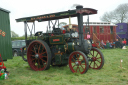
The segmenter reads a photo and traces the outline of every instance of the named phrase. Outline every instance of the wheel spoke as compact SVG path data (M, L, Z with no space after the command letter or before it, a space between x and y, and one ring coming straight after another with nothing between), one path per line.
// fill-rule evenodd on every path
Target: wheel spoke
M47 58L47 56L39 55L39 58Z
M44 62L41 60L42 63L45 68Z
M94 55L94 49L93 51L93 57Z
M84 60L83 58L80 62L84 61Z
M80 56L80 55L79 53L79 57L76 53L76 57L78 61Z
M36 47L38 48L38 44L40 43L36 43L35 46Z
M72 55L72 59L74 60L74 63L76 61L73 57Z
M48 62L42 59L41 60L46 63Z
M77 65L75 65L71 68L73 68Z
M85 59L83 58L80 62L80 66L83 70L83 72L85 68L81 65L87 66L85 65L87 64L81 62ZM79 67L80 74L82 71L81 72Z
M95 61L96 66L98 67L97 63Z
M101 59L101 57L97 58L95 59Z
M94 60L94 64L93 68L95 68L95 62Z
M46 51L42 53L41 54L41 55L46 53Z
M90 52L90 53L92 56L94 55Z
M78 59L78 61L80 57L80 53Z
M84 63L82 64L80 65L87 65Z
M34 51L36 54L36 50L34 46Z
M76 73L79 67L77 66L76 71Z
M97 57L98 53L99 54L98 51L95 57Z
M31 50L31 51L35 53L35 51Z
M43 46L42 53L45 48Z
M84 69L82 65L80 63L80 66Z
M38 57L38 68L41 68L40 62Z
M80 74L81 72L79 67L79 69Z
M76 63L72 61L71 61L71 63Z
M100 63L101 63L98 59L97 61Z
M47 64L47 61L45 61L42 59L41 58L44 68L46 66L45 63Z
M35 55L30 55L33 57L35 57Z
M75 54L76 59L77 58L77 54Z
M92 63L92 62L91 60L90 67Z
M32 61L37 60L35 58L30 61Z
M38 53L39 53L41 44L40 44L38 49Z

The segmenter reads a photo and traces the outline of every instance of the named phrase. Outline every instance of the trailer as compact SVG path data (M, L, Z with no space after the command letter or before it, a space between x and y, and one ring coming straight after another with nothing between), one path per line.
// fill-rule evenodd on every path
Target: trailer
M91 45L94 47L101 48L101 46L104 47L101 45L100 44L101 40L103 40L106 44L107 41L114 42L115 41L117 36L116 31L116 29L117 25L114 25L108 22L92 22L86 23L88 22L83 22L83 33L84 39L87 39L87 33L89 32L90 35L92 40L93 40L94 43ZM78 25L72 24L72 29L76 30L77 32L78 30ZM64 26L64 28L66 29L70 26L68 25ZM88 24L90 25L87 25Z
M7 61L7 59L12 59L13 58L12 53L12 48L11 37L10 24L10 20L9 15L10 11L6 10L7 9L0 8L0 53L3 61ZM1 58L0 61L1 63Z
M117 24L116 31L118 36L118 39L122 38L121 39L126 39L127 41L128 42L128 23L119 23ZM127 44L128 44L128 43Z

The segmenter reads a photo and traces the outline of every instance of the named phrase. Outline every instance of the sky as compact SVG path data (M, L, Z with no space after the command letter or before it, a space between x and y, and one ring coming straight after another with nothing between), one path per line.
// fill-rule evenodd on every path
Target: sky
M84 8L92 8L98 10L98 13L94 15L90 15L89 20L91 22L101 22L100 19L101 16L106 12L112 11L112 10L116 9L118 5L126 3L128 3L128 1L126 0L0 0L0 7L10 11L10 25L11 31L13 31L20 36L23 36L24 34L24 23L22 22L17 22L14 20L20 18L24 17L28 17L33 16L46 14L58 12L71 10L76 8L73 8L73 4L76 4L83 5ZM48 22L44 22L38 23L40 22L35 22L35 27L36 31L46 31L47 23ZM71 18L71 23L73 24L77 24L77 18ZM67 24L69 23L68 19L61 19L60 22L66 22ZM83 21L86 22L87 20L86 16L84 16ZM29 27L32 28L32 26L33 25L29 24Z

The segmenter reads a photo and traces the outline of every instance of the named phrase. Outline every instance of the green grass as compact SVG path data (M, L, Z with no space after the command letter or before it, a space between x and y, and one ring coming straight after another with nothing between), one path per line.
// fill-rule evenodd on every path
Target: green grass
M72 73L69 68L68 66L60 67L52 67L51 65L50 69L49 69L45 71L35 71L31 70L27 62L24 62L21 57L14 57L14 58L9 60L6 62L4 62L6 67L8 68L6 69L10 72L9 79L4 80L0 80L0 85L91 85L89 84L94 85L128 85L128 49L125 50L121 49L103 49L105 50L100 50L103 52L105 60L105 63L102 69L101 70L97 70L89 69L87 73L86 74L82 74ZM123 59L122 66L122 68L120 68L120 59Z

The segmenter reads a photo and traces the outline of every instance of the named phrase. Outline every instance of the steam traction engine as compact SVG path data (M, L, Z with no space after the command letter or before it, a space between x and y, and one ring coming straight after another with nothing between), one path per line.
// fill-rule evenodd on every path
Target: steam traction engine
M26 49L27 47L27 59L24 58L24 56L22 56L25 61L28 61L28 63L32 69L36 71L40 71L49 69L50 65L55 66L55 65L60 66L66 65L69 64L69 67L72 72L75 73L75 72L80 73L82 74L87 72L88 68L96 69L100 69L103 67L104 63L104 58L102 53L96 48L92 48L91 42L89 40L85 40L83 34L83 15L87 15L96 14L97 12L97 10L89 8L83 8L83 6L78 6L77 5L76 10L71 10L63 12L48 14L24 18L16 19L17 22L19 22L23 21L25 25L25 34L26 42L27 46L23 48ZM56 21L54 25L53 24L53 29L52 31L47 29L47 31L48 32L44 33L40 31L35 33L35 37L36 38L27 40L27 27L29 28L27 24L27 23L32 22L33 24L32 29L35 27L34 22L37 21L39 22L44 21L48 21L49 28L51 20L56 20L64 18L68 18L69 17L77 17L78 21L78 23L79 33L73 31L70 29L67 33L67 30L60 29L59 27L55 27ZM30 30L30 33L32 33L32 30L28 29ZM59 20L58 23L59 25Z

